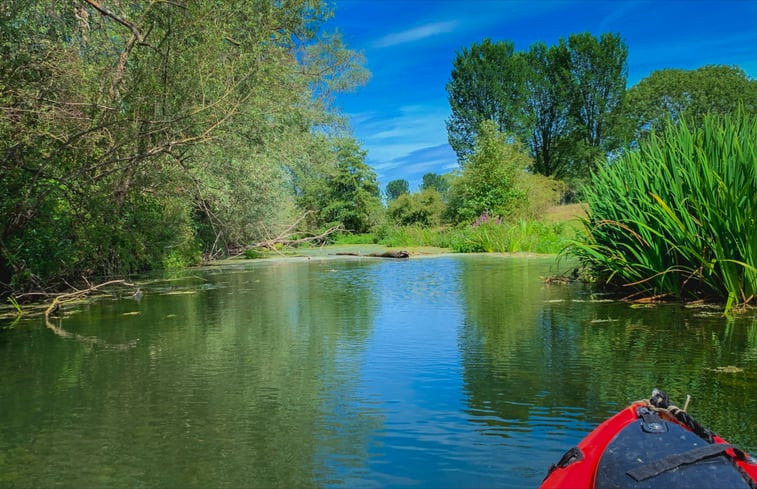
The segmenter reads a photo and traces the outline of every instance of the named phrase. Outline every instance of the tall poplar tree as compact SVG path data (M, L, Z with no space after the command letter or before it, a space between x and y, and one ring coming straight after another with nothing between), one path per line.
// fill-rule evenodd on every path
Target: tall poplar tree
M572 118L572 138L578 144L571 173L577 176L587 176L597 159L618 148L623 144L622 106L625 91L627 75L627 47L619 35L606 33L597 38L588 32L580 34L573 34L566 40L569 59L569 80L568 93L571 97L570 113Z
M454 61L450 81L447 86L452 114L447 122L448 138L461 164L465 164L482 121L492 120L500 131L519 138L528 147L534 161L533 170L549 176L554 175L564 178L583 177L589 172L596 159L618 148L622 143L621 109L627 74L627 47L617 34L603 34L598 38L587 33L575 34L553 46L536 43L526 52L514 52L512 41L492 42L487 40L460 51Z
M520 112L523 100L524 76L523 59L515 54L514 43L509 41L493 42L487 38L459 51L454 60L450 79L446 86L452 115L446 122L449 143L457 155L460 164L464 165L474 148L478 130L482 122L489 120L493 121L500 132L515 133L519 126Z

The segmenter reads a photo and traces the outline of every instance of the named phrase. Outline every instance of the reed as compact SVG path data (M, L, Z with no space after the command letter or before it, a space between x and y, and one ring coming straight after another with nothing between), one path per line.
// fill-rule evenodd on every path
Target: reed
M741 112L728 117L706 117L702 126L691 128L682 122L675 126L670 122L662 132L598 171L585 191L589 214L580 237L569 245L563 252L576 256L604 283L649 296L671 296L678 299L716 299L725 301L727 312L736 304L747 304L754 300L757 288L757 118Z

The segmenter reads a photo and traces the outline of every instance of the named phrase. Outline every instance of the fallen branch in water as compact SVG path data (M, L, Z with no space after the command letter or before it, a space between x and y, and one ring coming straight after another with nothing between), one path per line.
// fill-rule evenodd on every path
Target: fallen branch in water
M106 286L117 284L132 287L136 287L135 285L121 279L119 280L113 280L95 285L91 285L86 289L78 289L72 292L57 294L47 308L44 313L46 320L49 320L49 315L57 311L60 306L68 302L71 302L86 296L92 292Z
M292 236L298 234L304 234L294 231L300 222L306 218L313 211L307 211L277 236L268 238L259 242L246 246L240 251L230 256L232 259L239 256L249 249L262 248L268 249L272 251L278 251L278 246L290 247L305 243L314 242L322 242L330 235L345 228L340 224L331 227L321 233L293 239Z

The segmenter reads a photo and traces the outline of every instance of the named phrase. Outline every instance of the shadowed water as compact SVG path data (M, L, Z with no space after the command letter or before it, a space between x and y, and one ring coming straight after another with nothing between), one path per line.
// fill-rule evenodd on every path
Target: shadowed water
M660 386L682 403L687 393L693 396L690 412L732 442L757 452L757 321L752 316L730 321L710 310L670 305L642 308L593 297L582 285L546 286L543 277L555 272L553 259L486 256L449 256L403 261L372 259L322 259L249 262L235 266L197 270L148 284L139 303L126 296L68 309L55 324L58 334L39 320L24 320L0 332L0 487L264 487L538 487L549 465L609 415Z

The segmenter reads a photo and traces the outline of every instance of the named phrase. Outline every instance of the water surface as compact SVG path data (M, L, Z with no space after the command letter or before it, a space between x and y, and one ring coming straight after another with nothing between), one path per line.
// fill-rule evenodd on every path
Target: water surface
M287 487L538 487L548 466L609 415L660 386L682 403L687 393L693 396L690 412L733 442L757 452L757 321L752 317L729 321L710 310L669 305L644 308L603 300L580 285L546 286L543 277L555 272L554 259L487 256L449 256L403 261L352 258L246 262L240 265L194 270L145 286L142 301L116 297L69 309L49 328L40 320L26 320L0 332L0 487Z

